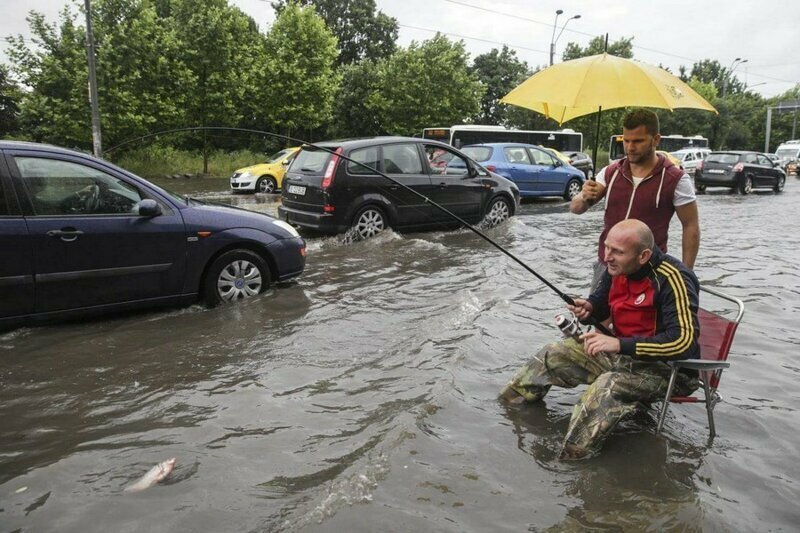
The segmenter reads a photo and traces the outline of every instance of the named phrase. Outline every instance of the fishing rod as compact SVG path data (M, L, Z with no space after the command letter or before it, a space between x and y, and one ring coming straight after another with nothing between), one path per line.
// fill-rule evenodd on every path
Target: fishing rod
M576 305L574 299L562 291L517 257L477 228L449 210L421 193L380 171L362 162L356 161L336 151L304 140L270 132L245 128L217 127L189 127L161 131L125 141L105 151L110 152L127 144L163 134L189 131L222 130L261 134L309 146L356 164L377 174L417 196L427 204L430 204L461 224L493 246L533 275L553 291L566 303L572 306ZM595 318L590 317L584 321L606 335L613 336L613 333Z

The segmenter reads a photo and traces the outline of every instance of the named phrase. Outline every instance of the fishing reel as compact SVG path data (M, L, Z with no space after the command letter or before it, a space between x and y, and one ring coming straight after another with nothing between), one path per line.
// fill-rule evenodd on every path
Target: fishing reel
M574 313L570 312L569 313L556 315L555 319L557 327L561 330L565 337L572 337L576 339L583 333L578 319Z

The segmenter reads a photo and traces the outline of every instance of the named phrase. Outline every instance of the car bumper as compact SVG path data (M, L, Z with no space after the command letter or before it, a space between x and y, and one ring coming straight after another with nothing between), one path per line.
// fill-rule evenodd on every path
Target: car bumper
M277 270L275 274L277 281L283 281L300 275L304 270L306 259L306 243L301 237L282 239L271 243L267 248L272 258L274 259Z
M338 223L333 215L329 213L320 213L304 211L291 208L282 205L278 207L278 218L285 221L289 224L322 232L331 233L338 233L346 231L347 227Z
M229 183L231 191L236 191L255 190L256 178L231 178Z
M739 183L738 175L731 176L721 175L703 175L695 177L695 185L697 185L727 187L736 187Z

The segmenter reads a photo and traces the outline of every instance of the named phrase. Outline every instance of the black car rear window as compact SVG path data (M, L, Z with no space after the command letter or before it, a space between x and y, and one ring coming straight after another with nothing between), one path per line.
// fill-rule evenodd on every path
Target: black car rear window
M711 163L734 164L739 161L739 154L721 153L712 153L706 158L706 162Z
M304 147L297 156L290 167L292 171L309 172L323 172L326 164L331 154L326 151L315 149L311 147ZM330 149L335 151L335 147Z
M480 162L488 161L492 154L492 148L484 146L470 146L462 148L462 152L471 158L475 161Z

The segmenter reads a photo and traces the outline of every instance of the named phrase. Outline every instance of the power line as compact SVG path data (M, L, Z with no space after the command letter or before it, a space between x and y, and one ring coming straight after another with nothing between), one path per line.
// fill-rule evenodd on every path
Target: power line
M547 54L548 52L544 50L537 49L495 41L482 38L467 36L433 29L420 27L398 23L398 26L418 30L427 31L433 33L438 33L463 39L469 39L493 44L502 45L514 48L519 49Z

